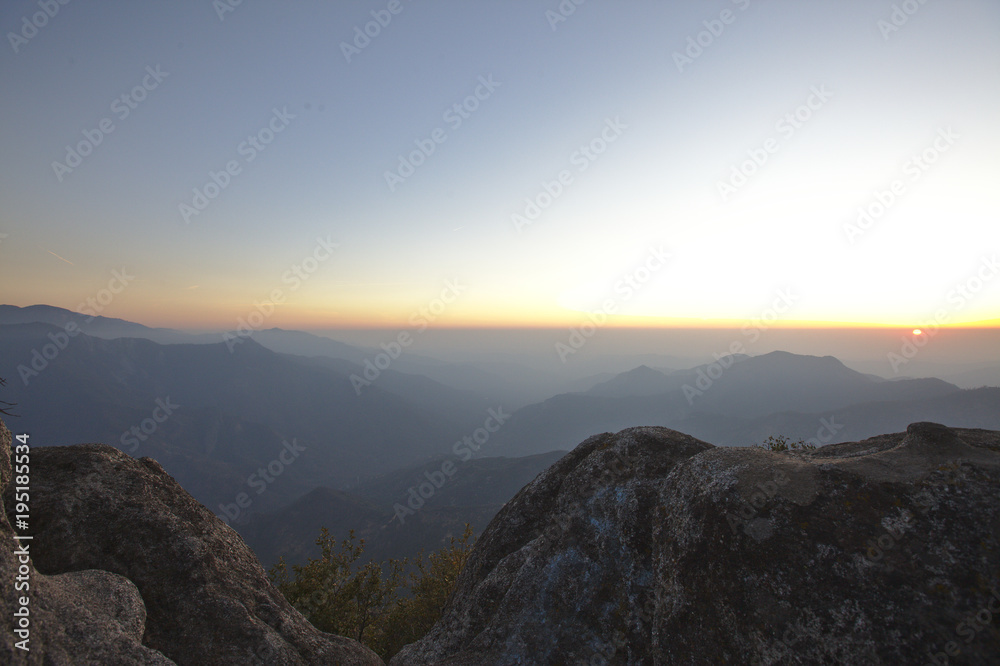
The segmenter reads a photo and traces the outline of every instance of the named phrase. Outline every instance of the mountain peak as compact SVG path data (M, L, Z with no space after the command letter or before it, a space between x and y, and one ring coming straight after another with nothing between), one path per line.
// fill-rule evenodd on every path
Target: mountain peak
M643 364L621 374L624 376L637 377L662 376L663 373L654 369L647 365Z
M586 394L613 397L629 397L655 395L668 389L670 382L666 374L643 364L596 385L586 392Z

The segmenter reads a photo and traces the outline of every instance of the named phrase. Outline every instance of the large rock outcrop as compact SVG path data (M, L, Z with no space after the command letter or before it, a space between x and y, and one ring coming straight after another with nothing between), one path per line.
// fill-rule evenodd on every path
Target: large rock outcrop
M104 571L85 570L46 577L35 570L29 558L40 548L54 546L26 539L22 542L29 555L23 554L4 510L0 510L0 577L3 587L0 603L3 609L4 626L0 643L0 664L122 664L164 665L174 663L160 653L142 645L142 635L145 627L146 611L138 590L127 578ZM11 450L11 433L0 420L0 488L7 490L12 481ZM18 600L22 596L29 599L26 617ZM0 509L4 509L4 497L0 495ZM17 642L28 650L16 648Z
M900 433L803 452L776 452L750 448L717 448L666 428L636 428L590 438L532 482L502 509L479 539L443 617L424 639L403 649L390 665L591 664L983 664L1000 662L1000 433L917 423Z
M30 535L30 653L15 648L17 637L5 630L0 652L1 663L55 664L340 664L346 666L373 666L383 664L379 657L354 641L318 631L301 616L270 583L252 551L233 530L194 500L152 459L136 460L105 444L31 449ZM0 574L4 581L3 603L7 618L13 617L17 595L11 584L21 563L15 552L13 533L5 510L0 518ZM0 421L0 478L8 511L11 506L10 434Z

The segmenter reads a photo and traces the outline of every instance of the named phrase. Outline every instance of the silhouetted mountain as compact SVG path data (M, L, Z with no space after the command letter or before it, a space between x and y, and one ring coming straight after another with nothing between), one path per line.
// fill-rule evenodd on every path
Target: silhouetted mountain
M990 364L992 365L981 366L971 369L953 373L947 373L941 376L948 381L965 388L992 387L1000 387L1000 364Z
M370 557L408 557L421 548L437 549L468 522L480 529L516 491L563 454L530 455L567 448L595 433L648 425L668 426L723 445L746 445L776 434L829 444L903 429L909 423L932 419L955 427L1000 428L1000 389L963 390L939 379L886 379L853 371L835 358L775 352L756 357L734 356L686 370L663 371L644 364L614 376L593 375L575 380L583 393L564 393L520 409L487 438L472 460L461 462L451 447L482 427L490 409L511 409L494 395L516 393L521 365L447 363L405 352L374 377L370 363L377 352L303 332L269 329L227 344L221 334L199 344L179 343L187 334L98 317L93 318L46 306L0 309L0 320L43 318L55 323L0 324L0 376L9 379L2 398L17 403L18 427L31 432L36 446L86 441L110 443L132 455L154 457L200 501L234 524L270 565L280 554L299 561L314 553L319 527L328 526L339 540L351 529L367 539ZM457 471L431 493L413 493L440 477L445 462ZM104 336L66 333L70 323ZM170 344L153 343L149 336L172 340ZM481 381L488 395L476 394ZM402 515L394 507L414 507ZM404 371L425 368L427 375ZM372 383L359 387L358 376ZM129 332L141 337L114 337Z
M355 495L321 486L312 490L290 504L273 513L254 513L247 523L234 525L267 569L283 556L288 564L304 564L309 557L318 557L319 549L315 543L322 527L328 528L333 536L339 541L347 538L350 530L366 542L366 553L371 554L371 543L393 516L391 510Z
M266 566L270 566L283 556L290 563L302 563L310 557L319 557L319 550L315 543L321 527L327 527L338 541L346 538L350 529L366 541L365 556L377 559L413 557L422 549L428 552L439 549L452 536L459 536L468 522L478 535L499 509L525 485L566 453L562 451L522 458L483 458L461 462L452 457L402 469L370 480L348 492L317 488L285 507L271 514L255 514L247 525L235 525ZM449 476L442 474L442 463L452 462L455 471ZM439 483L428 496L430 486L425 485L423 495L418 495L421 484L431 483L430 478ZM395 505L418 509L398 513Z
M450 363L427 357L409 353L402 356L396 366L401 371L425 376L463 391L472 391L485 396L493 402L499 402L512 409L537 401L553 394L551 385L562 385L561 381L551 377L541 378L536 369L528 368L517 363L462 362Z
M667 374L642 366L598 385L584 394L564 394L518 410L491 443L493 454L525 455L567 446L593 432L614 431L641 425L658 425L683 429L723 444L748 444L748 433L770 430L766 420L774 415L794 412L804 416L782 434L803 439L814 437L821 425L816 415L825 416L858 404L915 402L902 422L876 412L852 433L836 433L829 441L844 441L844 437L865 437L932 416L928 409L934 400L958 393L955 401L962 402L960 388L937 379L909 379L890 382L851 370L835 358L798 355L785 352L774 352L756 357L724 357L721 361ZM960 427L991 427L993 416L979 400L969 396L964 421L941 417L941 410L934 411L935 418ZM757 418L763 423L753 431L748 426Z
M525 362L524 357L502 353L482 353L476 361L451 362L416 353L411 348L407 348L391 362L390 372L425 377L454 390L453 395L463 395L467 398L480 397L491 404L500 404L510 410L534 403L563 392L587 390L615 374L606 372L607 368L622 369L631 363L684 364L675 357L655 354L615 355L580 360L577 368L590 367L592 374L585 376L565 376L548 368ZM71 322L84 334L106 339L141 338L164 344L216 344L222 341L235 348L244 341L250 340L279 353L325 360L319 364L360 375L384 350L378 346L369 347L352 345L313 333L277 328L194 334L163 328L151 328L132 322L95 315L85 303L81 305L82 313L45 305L23 307L0 305L0 325L39 322L64 327ZM409 391L404 387L414 385L412 380L400 379L397 386L406 399L420 396L423 391Z
M19 426L32 432L38 445L85 441L108 443L136 456L148 455L157 459L201 501L218 512L220 503L233 503L238 492L247 492L257 503L254 509L287 501L309 489L323 485L337 487L448 451L468 426L450 422L440 414L428 416L425 410L384 389L377 380L356 393L348 374L275 353L249 339L229 349L225 343L194 345L159 345L147 340L128 338L105 340L81 334L66 339L63 329L36 323L0 327L0 375L10 379L4 398L18 404ZM426 402L434 401L432 381L422 382ZM137 442L128 434L131 427L140 428ZM162 405L177 405L165 414ZM54 339L66 345L60 351ZM447 402L451 393L437 401Z
M760 356L746 358L723 369L718 379L713 379L713 368L722 366L711 364L689 371L676 373L676 379L702 393L696 394L690 392L692 407L697 410L741 417L755 417L783 411L813 412L836 409L863 402L910 399L947 394L959 388L939 379L917 379L894 382L878 381L848 368L833 356L817 357L777 351Z
M473 458L465 462L453 457L434 460L418 465L396 470L364 482L349 491L384 505L406 502L410 489L418 486L440 470L445 463L452 462L456 471L448 479L446 484L425 501L427 507L489 505L502 505L522 487L550 465L557 461L567 451L552 451L546 453L516 458L498 457Z
M615 376L594 386L585 392L589 395L612 397L625 397L658 395L675 388L675 381L670 378L668 374L651 368L645 365L641 365L627 372Z
M376 381L381 390L397 395L413 407L418 408L429 420L441 419L465 432L479 426L487 414L485 410L499 405L474 392L460 390L422 375L399 372L390 368L380 372ZM327 368L342 376L365 378L365 367L347 360L322 356L308 358L296 356L286 356L292 361L306 366Z
M548 382L539 382L530 369L515 364L483 363L452 363L418 354L406 349L391 362L391 371L412 376L421 376L453 389L457 395L472 394L514 408L551 395L548 391ZM312 358L347 362L343 363L323 363L328 367L339 367L360 375L368 363L374 363L374 357L384 353L383 349L358 347L309 333L274 328L255 332L251 336L255 341L275 351Z
M97 315L95 311L85 314L47 305L35 305L24 307L9 305L0 305L0 325L38 323L46 323L63 328L70 322L74 323L80 331L90 336L108 339L127 337L142 338L154 341L161 344L214 342L222 339L217 336L198 336L167 328L152 328L129 321Z
M362 376L366 362L372 362L384 350L351 345L340 341L306 332L274 328L240 332L193 334L166 328L152 328L129 321L75 312L66 309L45 305L22 307L0 304L0 324L46 323L61 327L72 321L85 334L105 339L140 338L163 344L213 344L226 341L234 348L244 341L252 340L264 347L282 354L347 361L341 365L325 363L326 367L337 367ZM404 350L403 354L392 361L392 372L422 375L442 386L452 387L453 395L480 396L492 403L502 403L511 409L549 396L558 390L551 390L551 386L561 386L562 382L542 382L525 367L516 367L509 363L450 363ZM399 378L398 385L407 381Z
M272 328L253 332L248 338L263 346L279 353L310 357L327 357L341 359L352 362L357 365L363 363L366 357L370 356L370 351L338 341L305 332Z
M975 424L971 427L1000 430L1000 388L983 388L954 391L945 395L907 400L863 403L835 410L807 414L792 412L784 412L753 419L720 416L715 414L702 414L676 422L675 426L701 439L713 439L723 445L743 446L762 442L769 436L785 435L794 441L812 439L815 445L867 438L874 432L900 431L918 418L940 422L960 424Z

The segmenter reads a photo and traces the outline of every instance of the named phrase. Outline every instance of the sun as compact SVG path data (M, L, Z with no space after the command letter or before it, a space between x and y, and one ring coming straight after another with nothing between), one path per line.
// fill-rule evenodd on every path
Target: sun
M918 335L916 336L922 335L922 333L921 329L915 329L912 331L914 335Z

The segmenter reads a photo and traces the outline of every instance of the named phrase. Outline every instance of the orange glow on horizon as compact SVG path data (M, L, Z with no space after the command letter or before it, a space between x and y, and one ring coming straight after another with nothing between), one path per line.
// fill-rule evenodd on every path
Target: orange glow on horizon
M762 324L767 328L788 330L819 329L900 329L900 323L826 320L780 320L769 322L748 319L660 317L592 314L562 308L510 310L503 312L495 308L457 303L436 315L426 308L389 307L386 303L384 312L373 314L379 304L363 304L355 302L341 307L334 307L295 303L278 304L264 317L259 329L278 328L293 330L336 330L413 329L425 324L427 329L572 329L586 324L618 329L734 329ZM113 303L99 314L149 326L198 331L218 331L233 330L257 311L252 303L169 302ZM941 324L938 328L950 330L1000 328L1000 317L987 320ZM52 303L57 307L77 311L76 303ZM904 328L914 335L924 335L924 330ZM24 308L34 303L16 304ZM262 317L254 315L259 323Z

